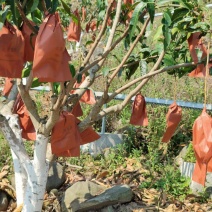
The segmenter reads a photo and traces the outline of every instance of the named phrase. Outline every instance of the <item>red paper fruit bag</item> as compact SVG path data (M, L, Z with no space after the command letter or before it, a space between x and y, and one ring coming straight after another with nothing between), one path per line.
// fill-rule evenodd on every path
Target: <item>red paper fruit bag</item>
M77 23L72 20L70 22L67 35L68 39L68 41L75 41L79 42L81 33L80 17L77 9L74 13L74 14L77 18L78 23Z
M181 107L180 107L175 103L177 102L173 102L169 107L169 108L168 112L166 116L167 125L166 130L163 136L162 141L163 142L168 142L170 140L174 133L178 125L181 120L182 115L182 111Z
M7 97L9 94L13 86L13 79L11 78L6 78L5 81L4 87L2 93L3 96Z
M146 108L146 104L144 96L143 97L140 93L135 96L135 100L134 100L132 108L132 112L130 120L130 124L135 125L143 126L147 126L148 124L148 120Z
M24 39L21 32L17 29L17 27L12 25L8 22L6 21L4 25L0 31L0 76L2 77L15 78L21 78L22 72L23 67L24 69Z
M83 94L80 100L81 102L92 105L96 103L95 96L92 90L90 89L86 89L85 93ZM84 81L86 76L83 74L82 77L82 79L80 83L78 83L76 82L74 86L74 88L79 88L79 87L83 81ZM74 91L71 92L74 93Z
M211 117L207 114L206 109L204 108L201 115L195 120L193 127L193 147L195 152L196 160L197 160L195 166L192 178L192 180L200 184L205 185L206 174L207 172L207 166L212 157L212 121Z
M28 61L32 62L34 57L34 53L35 43L36 37L37 37L33 32L27 25L24 21L21 31L24 38L25 43L24 54L24 60L27 61ZM30 22L32 26L37 26L33 22L29 20L29 22Z
M73 114L63 111L60 116L59 120L58 121L55 125L52 131L51 139L51 143L52 153L58 156L67 157L78 157L80 154L80 147L81 139L77 124L76 119Z
M41 25L36 39L34 56L33 67L33 77L38 77L40 82L62 82L70 80L72 78L71 75L68 62L69 62L70 58L69 54L65 48L65 40L64 40L62 28L60 23L59 14L55 13L56 14L51 14L45 18L44 22Z
M15 104L14 105L13 112L19 115L20 126L22 130L22 138L29 140L36 140L36 134L35 129L32 122L26 107L20 96L21 95L19 95L16 100Z

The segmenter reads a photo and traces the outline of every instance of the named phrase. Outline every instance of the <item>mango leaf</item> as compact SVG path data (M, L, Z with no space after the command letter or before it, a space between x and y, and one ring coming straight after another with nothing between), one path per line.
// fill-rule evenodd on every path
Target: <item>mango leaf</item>
M102 70L103 77L106 77L108 74L110 70L110 68L106 67L105 66Z
M134 63L136 64L127 67L126 70L127 68L126 73L126 78L128 81L135 72L139 66L139 63ZM128 61L127 63L132 63L136 61L130 60L132 61Z
M157 29L157 30L153 38L153 41L158 41L161 37L163 33L162 30L163 25L160 25Z
M0 11L0 30L2 28L6 19L6 17L9 11L10 6L7 5L7 7L6 5L3 11Z
M140 65L141 75L142 76L146 74L147 72L147 64L146 60L140 60L140 64L138 65Z
M40 25L42 21L42 15L40 10L38 9L34 10L31 14L31 15L33 22L37 24L38 25Z
M142 2L140 2L135 8L131 19L130 22L130 35L129 33L130 37L130 41L131 40L134 34L138 21L139 17L141 13L144 9L146 7L146 3Z
M32 69L32 63L28 63L27 67L25 67L22 71L22 77L24 78L29 76L30 72Z
M58 2L59 4L58 0L53 0L52 3L52 7L50 8L52 8L51 12L54 13L55 13L56 10L58 6Z
M50 11L51 5L51 0L45 0L47 10Z
M121 77L123 70L124 70L123 67L121 68L120 69L118 73L118 78Z
M70 7L62 0L60 0L64 9L67 14L71 16L72 15L70 9Z
M90 45L95 42L92 40L88 40L85 45L86 46Z
M81 83L82 79L82 74L79 73L77 76L77 83Z
M153 24L155 12L155 5L154 0L149 0L147 4L147 9L149 13L151 22Z
M172 22L171 16L172 16L170 11L168 8L165 12L164 10L162 22L164 25L170 26Z
M169 27L171 24L172 23L171 18L171 14L169 10L168 9L164 12L162 22L163 26L162 29L164 37L164 49L166 50L168 47L171 41L171 32L169 28Z
M172 22L174 23L178 21L183 19L189 11L188 9L184 8L178 8L176 9L175 9L173 14L172 17Z
M151 56L159 55L164 49L164 47L163 42L157 42L157 44L155 46L153 51L151 51Z
M13 0L9 0L11 8L12 16L13 21L15 25L18 25L18 12L16 8L15 1Z
M158 0L157 3L158 8L159 7L165 5L166 7L168 3L172 3L174 1L170 0Z
M71 64L69 64L69 67L72 77L74 77L76 73L75 67Z
M177 0L180 4L181 6L188 9L188 10L192 10L194 5L193 3L195 2L190 3L185 1L186 0Z
M199 22L194 25L190 26L191 29L202 29L204 31L208 31L210 29L210 25L209 27L208 23L204 22Z
M39 0L33 0L33 3L31 9L30 7L30 12L32 12L37 9L39 2Z
M34 78L32 84L31 88L37 87L41 85L43 83L39 82L38 78Z
M166 66L166 67L175 65L176 63L173 57L171 56L173 55L167 54L166 54L163 59L164 66Z

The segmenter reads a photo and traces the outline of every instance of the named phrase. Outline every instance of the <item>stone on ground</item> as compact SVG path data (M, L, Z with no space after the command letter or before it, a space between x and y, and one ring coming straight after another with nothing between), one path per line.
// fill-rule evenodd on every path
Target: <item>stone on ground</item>
M0 190L0 211L7 211L8 205L9 204L7 194L2 190Z
M53 163L49 171L47 182L46 188L47 192L51 191L52 189L56 189L60 187L65 181L66 180L65 173L63 167L63 166L56 162L53 162Z
M97 185L91 182L87 181L88 182L78 182L76 183L68 189L66 190L63 201L62 206L62 211L77 212L89 211L101 209L102 212L110 211L112 212L114 211L112 207L108 207L106 206L110 206L120 203L118 204L123 203L130 202L133 196L132 190L131 190L129 186L125 185L118 185L111 188L107 189L105 187Z
M77 211L80 207L80 204L85 201L90 199L97 195L98 195L106 190L106 187L98 185L92 182L88 181L79 181L81 182L77 182L65 191L64 197L62 203L62 211L64 212L68 211L73 212Z

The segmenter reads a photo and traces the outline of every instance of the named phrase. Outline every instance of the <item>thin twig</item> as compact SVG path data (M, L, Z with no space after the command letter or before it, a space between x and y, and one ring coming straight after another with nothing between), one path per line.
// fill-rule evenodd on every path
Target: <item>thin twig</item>
M38 30L34 27L33 26L26 17L23 11L23 9L20 3L18 2L16 2L17 8L21 16L21 17L23 20L32 31L36 34L38 34Z
M105 32L107 24L107 22L111 8L112 4L114 0L108 5L107 11L106 9L106 14L104 19L102 27L98 35L93 44L91 49L89 51L86 57L83 62L82 67L86 66L90 59L94 51L98 44Z
M41 0L41 4L44 11L45 16L48 11L46 7L46 5L45 0Z
M140 39L144 34L147 26L150 20L150 17L148 17L145 22L141 31L138 36L137 36L135 40L126 54L122 60L120 64L110 77L109 76L108 82L108 86L109 86L114 78L118 73L119 71L125 63L128 58L132 52L136 45L139 41Z
M60 93L58 98L54 106L53 105L53 110L59 110L57 109L61 108L64 96L65 96L65 89L64 84L62 81L60 84Z
M29 92L30 89L32 85L33 79L33 73L31 69L28 79L27 77L26 87L25 85L25 91L28 92Z
M123 40L123 38L127 36L129 30L129 26L128 29L127 27L125 31L110 47L110 48L106 51L98 58L93 62L87 66L80 72L81 74L84 73L90 69L97 64L106 57L108 56L108 55L117 45L119 43ZM73 78L77 79L77 75Z
M185 63L176 65L163 68L162 68L158 70L153 72L149 72L149 73L141 77L137 78L134 80L126 84L120 88L116 90L113 94L111 94L108 100L110 101L112 99L117 95L128 89L132 86L141 81L147 78L149 78L161 73L169 71L169 70L178 69L182 67L187 67L194 66L196 65L192 62L193 63Z

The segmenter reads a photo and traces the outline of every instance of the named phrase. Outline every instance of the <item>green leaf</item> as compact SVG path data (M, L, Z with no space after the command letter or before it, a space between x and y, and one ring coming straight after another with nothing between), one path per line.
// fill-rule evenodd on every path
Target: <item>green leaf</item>
M121 68L120 69L118 73L118 78L121 77L123 70L124 70L123 67Z
M2 28L6 19L6 17L9 11L10 6L6 5L8 6L5 6L4 10L0 11L0 25L1 23L0 28L1 29Z
M67 14L68 12L68 15L72 16L72 14L69 6L62 0L60 0L64 9Z
M131 40L134 34L138 21L139 17L141 13L144 9L146 7L146 3L142 2L140 2L135 8L131 19L130 22L130 40Z
M47 10L50 11L51 5L51 0L45 0Z
M157 40L161 39L163 33L162 30L163 25L160 25L157 29L157 30L153 38L153 41L159 41Z
M82 74L79 73L77 76L77 83L81 83L82 79Z
M162 22L164 25L170 26L172 22L171 16L172 16L170 11L168 8L165 12L164 10Z
M42 15L40 10L38 9L34 10L31 14L31 15L33 22L37 24L38 25L40 25L42 21Z
M147 72L147 64L146 60L140 60L140 65L139 63L140 67L141 73L142 76L146 74Z
M151 56L153 56L161 54L161 53L164 49L164 45L163 42L157 42L157 44L155 46L153 51L151 51Z
M169 27L170 26L172 22L171 18L171 14L168 8L164 13L163 16L162 22L163 26L162 29L164 37L164 49L166 50L168 47L171 41L171 33Z
M69 64L69 67L72 77L74 77L76 73L75 67L71 64Z
M52 3L52 7L50 8L52 8L51 12L54 13L55 13L55 12L57 8L59 3L58 0L53 0Z
M109 74L110 68L106 67L105 66L102 70L103 77L105 77Z
M27 67L25 67L22 71L22 75L23 79L24 77L28 77L30 73L30 72L32 69L32 63L27 63Z
M147 9L149 13L151 22L153 24L155 12L155 5L154 0L149 0L147 4Z
M39 2L39 0L33 0L33 4L31 8L30 7L30 12L32 12L37 9Z
M176 63L174 59L171 55L167 54L164 56L164 57L163 61L165 67L166 65L166 67L175 65Z
M15 1L16 0L11 0L9 1L10 3L12 15L12 18L15 25L18 25L18 12L16 8Z
M187 10L192 10L193 8L193 2L191 3L187 2L184 0L178 0L178 1L182 7L189 9Z
M127 67L126 76L126 78L128 81L135 72L139 66L139 63L134 63L136 64ZM131 63L136 61L132 60L130 61L126 62L128 63Z
M170 0L158 0L157 3L158 8L159 7L165 5L166 7L168 3L172 3L174 1Z
M184 8L179 8L175 9L173 14L172 17L172 22L174 22L174 23L178 21L183 19L189 11L188 9Z
M208 31L210 29L210 25L209 27L208 23L204 22L199 22L194 25L190 26L191 29L202 29L204 31Z
M91 45L91 44L95 42L92 40L88 40L85 44L85 46Z
M31 88L37 87L41 85L43 83L39 82L39 79L35 78L34 78L32 84Z

